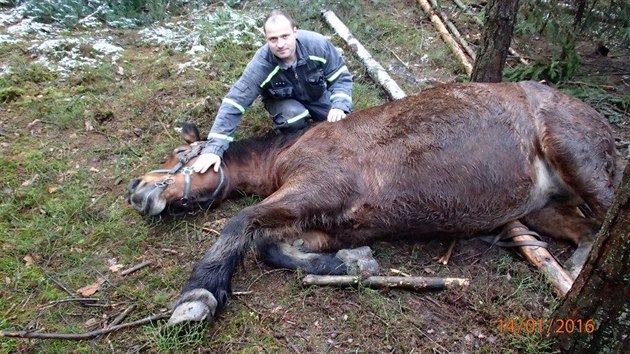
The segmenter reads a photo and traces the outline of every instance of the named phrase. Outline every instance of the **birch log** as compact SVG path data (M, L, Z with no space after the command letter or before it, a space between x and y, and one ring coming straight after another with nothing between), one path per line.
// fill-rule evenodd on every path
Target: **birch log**
M393 99L399 99L407 96L404 92L379 63L373 59L369 52L365 48L351 33L345 24L337 17L333 11L327 10L321 12L326 21L335 31L359 57L366 67L371 77L383 87L389 96Z
M438 15L432 9L430 4L425 0L416 0L420 5L425 13L427 14L444 41L448 44L451 50L456 57L464 67L469 76L472 72L472 65L464 53L459 46L459 44L455 41L446 28L446 27Z
M304 285L335 286L345 287L362 285L371 288L397 288L417 291L431 289L437 289L461 287L465 287L469 285L469 279L463 278L416 277L390 276L372 276L365 278L349 275L307 275L302 281Z
M465 5L460 1L458 0L453 0L456 5L465 13L471 15L471 16L477 24L483 27L484 25L483 21L469 12ZM520 62L526 65L530 62L526 59L519 53L514 49L510 46L508 49L509 54L514 56L518 58Z

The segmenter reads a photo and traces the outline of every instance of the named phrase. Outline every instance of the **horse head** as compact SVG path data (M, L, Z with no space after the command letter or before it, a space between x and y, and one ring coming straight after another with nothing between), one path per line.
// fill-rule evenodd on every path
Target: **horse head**
M182 127L182 134L187 143L176 147L166 161L159 169L153 170L131 181L128 186L128 199L131 205L142 214L151 215L158 215L168 208L174 210L189 210L206 205L219 198L225 184L225 175L222 166L218 174L211 171L201 174L193 172L192 165L200 154L206 142L201 139L198 130L194 123L186 122Z

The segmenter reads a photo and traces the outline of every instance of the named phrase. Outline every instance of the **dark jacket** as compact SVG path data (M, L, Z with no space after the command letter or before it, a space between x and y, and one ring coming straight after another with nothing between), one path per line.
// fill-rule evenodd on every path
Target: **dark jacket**
M296 47L297 61L295 67L283 68L280 61L273 55L267 44L259 49L252 60L248 64L240 78L233 86L223 100L208 137L208 143L202 152L210 152L222 156L231 141L237 125L245 111L259 95L276 99L291 98L305 102L310 102L318 100L327 89L330 93L331 108L337 108L347 112L352 110L352 78L340 54L329 40L320 34L310 31L298 30Z

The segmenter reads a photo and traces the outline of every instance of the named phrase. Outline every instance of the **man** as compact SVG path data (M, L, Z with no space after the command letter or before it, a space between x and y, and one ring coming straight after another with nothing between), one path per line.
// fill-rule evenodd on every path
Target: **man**
M209 135L207 144L193 166L195 172L204 173L211 167L218 173L223 154L232 140L232 136L245 110L260 94L265 107L272 117L274 129L281 133L296 131L306 126L307 120L336 122L346 117L352 108L352 78L341 56L329 40L317 33L298 29L290 16L278 10L273 10L263 24L267 44L260 48L245 69L243 74L230 90L222 102Z

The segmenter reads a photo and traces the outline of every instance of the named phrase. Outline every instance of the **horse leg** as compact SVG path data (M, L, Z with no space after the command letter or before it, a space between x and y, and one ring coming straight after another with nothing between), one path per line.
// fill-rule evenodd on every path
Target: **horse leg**
M585 263L592 246L594 237L601 227L601 223L595 219L582 216L578 211L577 207L566 205L563 206L557 205L547 207L530 214L522 219L524 224L540 233L551 237L555 239L568 240L578 245L572 256L565 262L564 266L574 279L576 278Z
M367 246L351 249L339 249L344 246L333 237L321 231L309 231L301 234L292 243L281 241L277 241L273 238L269 237L260 238L256 240L257 253L260 259L269 266L296 270L300 269L309 274L326 275L339 275L354 274L371 275L378 272L378 264L372 255L371 249ZM339 250L335 254L334 250Z
M202 258L194 266L190 277L183 287L182 292L174 304L169 324L175 324L188 321L200 321L213 316L216 310L224 306L230 292L231 278L236 268L252 245L252 241L268 237L272 238L279 232L286 234L286 230L299 229L300 221L308 219L314 211L303 208L303 200L308 199L302 188L295 188L285 185L262 202L244 209L226 223L218 240ZM314 190L312 200L325 199L330 209L329 218L333 219L343 208L343 199L339 191L329 189L329 194L323 193L319 190ZM335 265L328 256L324 256L325 265L330 268ZM339 205L332 205L334 200L339 201ZM314 206L315 210L319 210L318 206ZM294 191L300 189L300 194Z
M213 317L216 311L224 306L230 293L231 279L236 268L245 255L257 230L254 226L255 222L253 206L244 209L226 223L218 239L202 258L194 266L190 277L184 286L180 295L173 304L173 312L169 321L169 326L184 322L193 321L202 321Z

